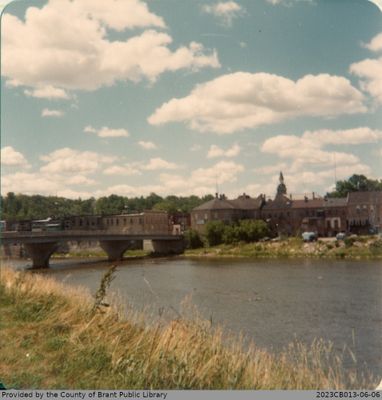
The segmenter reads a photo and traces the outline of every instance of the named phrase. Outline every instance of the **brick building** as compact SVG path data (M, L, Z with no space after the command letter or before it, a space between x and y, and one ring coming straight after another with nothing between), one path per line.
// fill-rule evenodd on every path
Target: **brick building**
M244 193L244 194L233 200L228 200L225 195L220 195L216 194L215 198L195 208L191 212L191 227L201 233L204 233L206 224L210 221L222 221L226 223L233 223L243 219L257 219L261 217L261 209L264 199L261 195L257 198L252 198Z
M191 227L203 234L207 221L219 220L228 223L232 223L242 219L261 219L267 222L271 229L278 234L291 235L297 235L305 231L312 231L321 236L334 236L340 232L346 232L363 234L380 232L382 220L382 192L350 192L346 198L333 198L321 197L313 193L309 196L305 195L301 199L287 194L287 187L281 172L275 197L266 201L263 195L253 198L245 194L234 200L229 200L223 195L201 205L191 211Z

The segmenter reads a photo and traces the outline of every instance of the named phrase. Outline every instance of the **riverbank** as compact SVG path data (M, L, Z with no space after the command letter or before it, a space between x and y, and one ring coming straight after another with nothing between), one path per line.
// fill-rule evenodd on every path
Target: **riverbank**
M101 306L94 309L95 300L88 294L68 287L35 273L19 272L2 267L0 290L0 304L2 311L0 338L0 349L2 356L0 375L7 388L22 388L115 389L119 388L140 389L146 388L169 389L314 389L374 388L377 384L370 378L364 379L354 373L345 373L340 360L333 352L331 346L317 340L310 348L300 344L294 344L277 356L255 347L245 352L239 339L232 337L223 341L220 329L212 330L209 321L201 320L196 314L192 319L184 317L170 322L161 321L150 324L147 317L130 312L126 315L114 308ZM97 304L105 303L102 295Z
M382 239L375 236L366 236L362 237L347 238L345 241L338 241L334 239L320 239L314 242L305 243L300 238L291 238L262 242L248 243L228 244L222 244L217 246L194 249L190 249L185 252L185 257L237 257L260 258L320 258L343 259L382 259Z

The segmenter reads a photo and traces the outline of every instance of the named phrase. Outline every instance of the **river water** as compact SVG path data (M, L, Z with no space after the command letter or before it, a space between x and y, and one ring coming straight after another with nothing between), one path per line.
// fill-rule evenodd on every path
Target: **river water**
M157 315L164 310L175 318L180 309L180 303L188 296L204 317L212 320L214 324L223 324L227 331L242 332L246 338L271 351L278 351L295 339L309 344L316 338L322 338L333 342L335 349L341 352L346 345L355 354L359 370L369 369L377 376L382 376L382 266L380 261L278 260L193 260L181 258L153 259L131 260L120 263L110 290L125 302L139 310L149 307ZM52 260L50 269L44 273L59 281L72 285L86 286L93 294L98 287L101 277L110 264L102 261L90 262L71 260Z

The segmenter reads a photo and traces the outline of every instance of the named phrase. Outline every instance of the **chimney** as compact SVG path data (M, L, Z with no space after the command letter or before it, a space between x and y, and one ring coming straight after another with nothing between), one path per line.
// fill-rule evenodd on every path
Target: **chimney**
M308 198L305 194L304 199L305 200L303 201L308 202Z
M315 192L312 192L312 198L314 201L315 197Z

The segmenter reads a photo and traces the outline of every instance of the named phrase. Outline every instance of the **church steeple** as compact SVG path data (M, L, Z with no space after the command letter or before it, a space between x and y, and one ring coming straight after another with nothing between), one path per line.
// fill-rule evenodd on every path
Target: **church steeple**
M284 178L282 173L280 170L279 182L280 182L277 188L277 195L282 194L286 195L287 194L287 190L286 186L284 182Z

